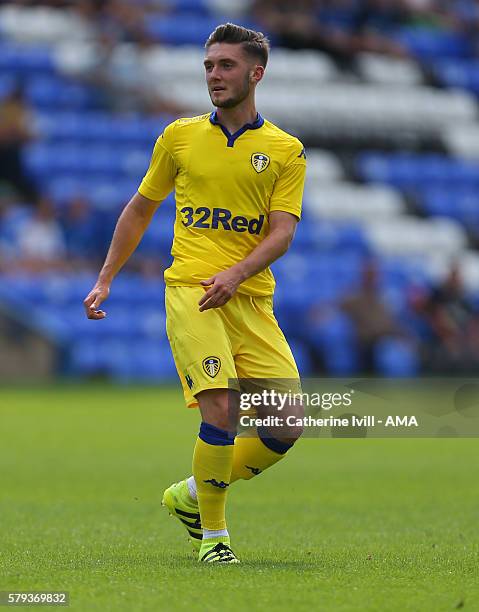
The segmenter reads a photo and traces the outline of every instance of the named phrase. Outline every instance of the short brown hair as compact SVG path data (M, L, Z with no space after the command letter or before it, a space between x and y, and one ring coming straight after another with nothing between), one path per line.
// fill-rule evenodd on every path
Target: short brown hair
M232 23L228 23L217 26L210 35L205 45L206 50L215 43L241 44L247 54L258 59L260 64L264 67L267 65L270 47L268 38L262 33L236 25Z

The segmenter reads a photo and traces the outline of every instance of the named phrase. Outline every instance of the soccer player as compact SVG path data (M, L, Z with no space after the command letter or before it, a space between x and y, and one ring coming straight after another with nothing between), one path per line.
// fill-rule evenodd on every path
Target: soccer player
M204 64L209 94L216 111L201 116L181 119L169 124L156 142L149 168L136 193L120 215L106 259L94 287L83 302L89 319L102 319L106 313L98 308L108 296L112 280L136 248L158 206L174 188L176 192L176 216L172 266L165 271L167 332L188 407L199 406L202 420L193 453L193 476L172 485L164 492L163 504L186 528L200 561L212 563L237 563L226 526L225 509L228 488L235 480L252 478L281 460L301 434L299 427L273 435L271 431L260 427L254 435L235 435L229 423L229 379L289 379L300 382L295 360L272 311L274 280L269 265L288 251L300 216L306 164L304 148L298 140L263 118L255 109L255 88L264 76L270 44L263 34L230 23L218 26L207 40Z

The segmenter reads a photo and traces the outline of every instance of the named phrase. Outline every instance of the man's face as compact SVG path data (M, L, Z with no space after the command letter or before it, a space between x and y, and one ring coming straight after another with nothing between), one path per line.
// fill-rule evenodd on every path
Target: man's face
M255 82L254 76L257 70L256 64L246 54L242 48L241 44L214 43L207 49L204 63L206 74L206 80L210 97L214 106L221 108L232 108L236 106L248 97Z

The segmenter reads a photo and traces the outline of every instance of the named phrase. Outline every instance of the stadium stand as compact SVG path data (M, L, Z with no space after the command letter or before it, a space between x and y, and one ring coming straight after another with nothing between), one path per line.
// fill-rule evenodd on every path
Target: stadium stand
M478 118L479 72L474 41L460 20L412 24L413 8L406 23L388 20L387 32L404 51L400 56L358 48L353 66L343 67L329 50L273 48L270 68L258 91L258 107L264 115L308 144L308 174L303 217L289 255L272 266L277 280L276 311L303 374L347 375L366 372L354 324L340 306L345 297L360 291L363 271L373 260L377 268L378 297L405 333L403 339L384 333L373 346L373 371L385 376L409 376L439 369L424 357L428 336L420 333L419 316L412 295L433 293L456 263L464 282L463 297L471 307L467 314L475 320L479 303L479 122ZM122 110L112 105L106 82L86 79L101 31L97 15L65 1L64 8L6 3L0 9L0 104L19 83L32 116L34 138L22 146L23 165L37 189L52 202L68 255L66 261L61 249L47 262L33 264L22 249L21 230L35 217L38 204L24 202L4 185L0 186L0 305L56 344L61 355L59 374L71 376L106 376L121 381L166 381L176 376L164 329L163 282L158 275L168 264L175 212L172 195L162 205L129 267L116 279L108 306L108 318L99 325L85 319L81 305L107 247L118 212L135 191L148 163L155 138L175 116L164 109L181 108L184 115L208 112L210 105L202 74L202 44L212 29L228 17L255 28L257 15L244 0L170 0L166 2L137 2L127 22L113 12L108 18L117 35L107 68L126 87L137 88L139 77L152 85L148 94L159 100L155 114L141 104ZM342 14L320 10L325 25L352 36L353 3L345 2ZM50 235L45 220L38 226L37 239L46 241Z

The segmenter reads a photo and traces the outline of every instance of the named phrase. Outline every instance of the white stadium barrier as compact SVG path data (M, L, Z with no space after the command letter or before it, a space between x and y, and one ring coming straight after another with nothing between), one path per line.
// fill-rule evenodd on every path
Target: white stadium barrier
M399 193L389 187L366 186L343 182L345 183L316 184L307 190L307 210L318 218L342 220L352 220L366 223L375 221L383 218L385 223L390 224L393 217L394 225L398 217L404 210L404 204Z

